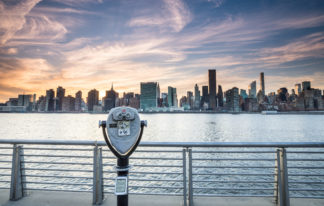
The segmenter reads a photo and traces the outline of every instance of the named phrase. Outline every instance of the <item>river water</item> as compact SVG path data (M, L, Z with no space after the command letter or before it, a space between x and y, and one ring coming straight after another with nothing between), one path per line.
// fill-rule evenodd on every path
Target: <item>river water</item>
M277 115L243 114L235 115L229 114L140 114L141 119L148 121L148 127L145 129L142 141L184 142L248 142L252 141L259 142L303 142L324 141L324 115ZM103 140L101 129L98 128L98 121L107 119L107 114L53 114L29 113L25 114L15 113L2 113L0 116L0 139L49 139L53 140L57 139L66 140Z

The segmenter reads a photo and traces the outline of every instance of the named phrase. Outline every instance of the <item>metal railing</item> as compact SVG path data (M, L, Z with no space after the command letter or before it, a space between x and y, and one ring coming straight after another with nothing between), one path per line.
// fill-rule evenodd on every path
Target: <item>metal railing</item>
M257 143L253 142L243 143L235 143L223 142L219 143L203 142L142 142L130 159L131 168L129 176L129 194L159 195L175 195L183 198L183 205L194 205L195 197L203 196L222 197L265 197L272 198L279 205L289 205L290 198L324 198L324 143ZM78 192L88 192L93 194L93 204L101 204L105 193L113 193L116 174L114 167L116 163L116 159L108 149L103 141L98 142L94 141L14 140L0 140L0 189L10 189L10 200L16 200L22 198L30 190Z

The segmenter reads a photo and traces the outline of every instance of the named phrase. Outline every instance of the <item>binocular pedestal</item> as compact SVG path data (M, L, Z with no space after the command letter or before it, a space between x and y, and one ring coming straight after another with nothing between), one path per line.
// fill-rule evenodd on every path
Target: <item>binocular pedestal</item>
M118 107L111 110L108 115L107 121L99 121L99 127L102 127L103 135L106 142L110 150L117 158L117 164L116 169L118 176L115 183L115 193L117 196L117 206L128 206L128 183L129 161L129 156L134 152L140 141L142 136L144 127L147 126L147 122L140 120L137 110L133 108L127 107Z
M128 182L129 161L129 159L128 157L126 158L118 158L117 161L117 166L116 168L118 177L126 177ZM117 195L117 205L120 206L127 206L128 204L128 191L127 194L123 195Z

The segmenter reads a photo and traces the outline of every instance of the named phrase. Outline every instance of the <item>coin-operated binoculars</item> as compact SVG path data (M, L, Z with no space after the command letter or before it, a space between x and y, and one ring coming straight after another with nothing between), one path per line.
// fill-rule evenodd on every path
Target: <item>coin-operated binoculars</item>
M111 110L108 115L107 121L99 121L99 127L102 127L103 135L108 147L118 159L116 169L118 176L115 182L115 195L117 195L117 206L128 206L128 170L130 169L129 164L129 156L134 152L140 141L144 130L144 126L147 126L147 121L141 121L138 114L137 110L133 108L127 107L118 107ZM107 134L106 131L106 127L107 129Z

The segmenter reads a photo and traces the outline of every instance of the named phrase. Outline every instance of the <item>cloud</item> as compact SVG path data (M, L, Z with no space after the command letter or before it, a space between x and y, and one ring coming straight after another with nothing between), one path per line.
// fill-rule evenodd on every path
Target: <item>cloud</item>
M14 36L14 34L22 28L26 21L25 17L31 10L40 0L26 0L13 5L12 4L8 5L7 6L4 2L0 1L0 20L1 18L0 25L0 45L4 44L10 39Z
M150 10L150 13L144 16L135 17L129 22L129 26L134 27L148 26L159 27L163 29L171 29L176 32L180 32L192 19L192 15L188 8L184 2L180 0L164 0L164 6L161 10L161 11L156 14L152 14L152 13L156 13L154 9Z
M257 53L262 57L258 60L270 63L277 63L277 64L290 62L307 58L311 57L312 58L324 58L324 32L317 32L298 39L293 41L292 42L282 46L271 48L264 48Z

